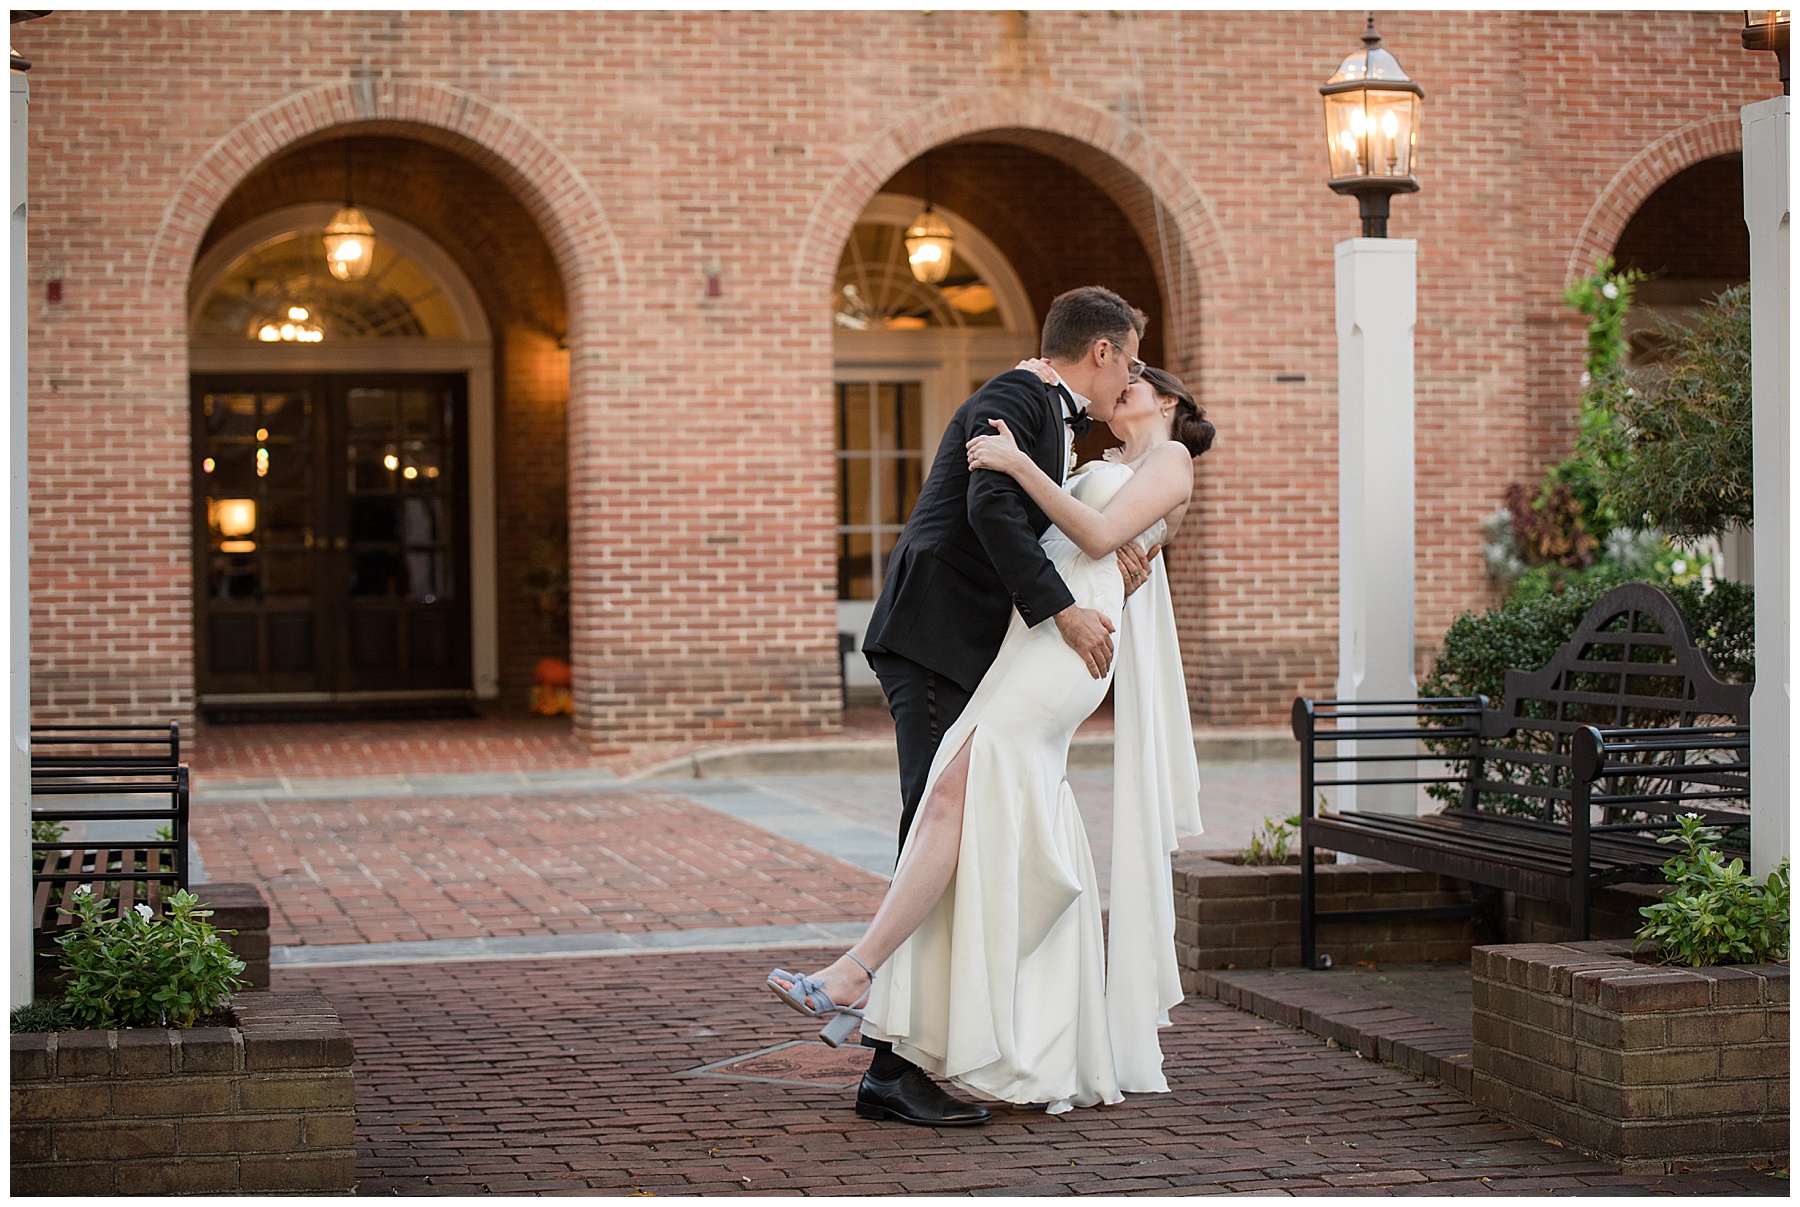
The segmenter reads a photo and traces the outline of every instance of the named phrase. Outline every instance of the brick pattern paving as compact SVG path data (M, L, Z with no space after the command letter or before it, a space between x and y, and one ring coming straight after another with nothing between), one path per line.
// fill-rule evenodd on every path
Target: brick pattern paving
M1184 1003L1164 1037L1173 1092L1058 1117L1006 1109L988 1127L938 1131L857 1120L847 1090L693 1075L701 1067L805 1036L804 1024L768 998L759 981L771 965L806 961L817 953L772 952L280 971L278 987L323 989L354 1036L357 1052L357 1169L360 1193L808 1193L1203 1193L1229 1190L1298 1194L1787 1194L1787 1183L1753 1171L1630 1177L1493 1120L1453 1093L1282 1026L1206 1000Z
M883 878L693 803L661 788L427 799L261 800L207 802L195 808L192 829L210 880L259 882L271 907L270 942L277 945L350 943L587 932L628 932L742 925L769 926L861 920L871 916L887 884Z

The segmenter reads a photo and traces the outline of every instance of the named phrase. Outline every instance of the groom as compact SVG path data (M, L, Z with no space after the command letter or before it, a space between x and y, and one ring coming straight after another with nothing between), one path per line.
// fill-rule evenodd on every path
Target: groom
M1042 325L1042 354L1062 381L1049 386L1028 370L1011 370L987 382L958 409L945 431L919 498L889 560L883 590L872 614L862 649L881 684L895 723L903 801L899 833L903 847L942 735L959 716L999 651L1015 608L1029 627L1051 620L1096 678L1104 677L1112 661L1111 624L1100 612L1080 607L1038 542L1050 521L1010 475L967 469L966 441L997 432L987 419L1003 418L1020 446L1048 476L1060 483L1068 470L1073 442L1093 420L1108 421L1133 374L1146 317L1114 292L1089 285L1055 298ZM951 1097L917 1066L895 1054L888 1043L864 1039L876 1052L857 1094L857 1115L929 1126L975 1125L989 1120L986 1109ZM1118 554L1128 593L1148 577L1148 562L1130 542Z

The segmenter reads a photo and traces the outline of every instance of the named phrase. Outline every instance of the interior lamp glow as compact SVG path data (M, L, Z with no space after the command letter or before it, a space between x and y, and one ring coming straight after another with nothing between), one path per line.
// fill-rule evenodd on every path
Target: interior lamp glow
M910 270L915 279L922 283L937 284L949 275L954 247L954 236L947 222L935 213L929 201L904 236Z
M221 535L228 538L238 538L250 536L256 529L256 503L254 499L234 498L217 500L214 504L214 523Z

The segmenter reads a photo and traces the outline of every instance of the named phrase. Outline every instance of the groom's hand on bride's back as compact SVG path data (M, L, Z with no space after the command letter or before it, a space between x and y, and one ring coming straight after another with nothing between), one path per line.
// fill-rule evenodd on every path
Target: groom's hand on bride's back
M1093 678L1099 679L1104 677L1112 661L1113 651L1111 636L1115 626L1101 612L1072 605L1055 614L1054 619L1066 644L1082 658Z

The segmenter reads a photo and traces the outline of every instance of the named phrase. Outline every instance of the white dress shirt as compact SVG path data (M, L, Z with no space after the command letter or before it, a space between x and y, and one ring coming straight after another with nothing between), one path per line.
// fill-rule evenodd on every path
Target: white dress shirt
M1078 412L1087 410L1090 405L1089 400L1071 387L1057 373L1057 382L1067 393L1062 398L1062 414L1065 421L1063 426L1063 466L1061 479L1065 481L1072 469L1074 434L1072 428L1066 421ZM1071 410L1071 398L1075 401Z

